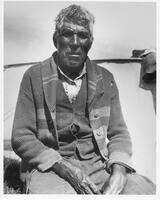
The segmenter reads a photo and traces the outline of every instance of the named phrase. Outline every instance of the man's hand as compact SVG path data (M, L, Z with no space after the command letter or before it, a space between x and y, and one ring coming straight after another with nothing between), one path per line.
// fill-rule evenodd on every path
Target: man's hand
M126 172L126 168L122 166L117 164L113 164L112 169L112 173L110 177L109 182L106 182L104 185L102 189L102 193L105 194L115 194L115 195L120 193L124 188L125 185L127 181Z
M92 183L88 176L87 176L77 167L72 164L67 160L65 159L61 159L61 160L57 162L52 166L52 170L62 178L69 182L71 185L75 190L78 194L100 194L100 193L94 183Z

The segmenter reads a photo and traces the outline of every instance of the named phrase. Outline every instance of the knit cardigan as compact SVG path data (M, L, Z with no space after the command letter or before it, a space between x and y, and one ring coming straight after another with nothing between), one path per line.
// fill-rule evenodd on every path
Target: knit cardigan
M36 168L41 171L44 171L50 168L56 160L60 159L58 139L56 127L56 89L58 77L57 72L57 67L53 57L53 56L38 64L33 66L26 71L23 77L20 87L16 108L13 126L12 137L12 146L17 155L21 157L22 161L22 171L26 172L30 169ZM127 167L130 171L134 171L131 164L132 146L130 137L122 115L118 90L112 74L107 70L92 62L88 57L86 63L87 77L87 81L88 99L87 97L88 116L95 140L99 149L99 153L106 162L108 170L113 163L118 163Z

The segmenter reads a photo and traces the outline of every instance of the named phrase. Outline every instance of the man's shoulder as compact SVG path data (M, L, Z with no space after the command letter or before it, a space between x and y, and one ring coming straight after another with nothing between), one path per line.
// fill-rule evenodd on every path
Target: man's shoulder
M41 70L44 66L45 67L47 68L49 65L51 58L52 57L50 57L46 59L33 65L27 69L24 75L27 76L31 77L32 78L38 77L41 76Z
M92 66L95 67L98 72L102 73L103 76L107 78L112 78L113 76L113 75L109 70L98 64L94 61L91 61Z

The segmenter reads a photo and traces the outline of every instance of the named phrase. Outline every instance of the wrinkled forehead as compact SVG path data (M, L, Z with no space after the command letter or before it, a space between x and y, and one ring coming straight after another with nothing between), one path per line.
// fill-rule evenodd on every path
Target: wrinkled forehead
M89 25L83 26L84 25L79 25L75 23L69 22L64 22L61 28L60 27L60 32L63 30L68 30L68 29L73 31L76 32L88 32L86 33L90 34L90 30Z

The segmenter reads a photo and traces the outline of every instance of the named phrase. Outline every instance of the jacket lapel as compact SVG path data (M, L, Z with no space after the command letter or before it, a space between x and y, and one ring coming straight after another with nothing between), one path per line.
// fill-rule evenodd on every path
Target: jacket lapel
M51 112L55 111L56 105L56 92L58 77L57 71L57 67L53 57L54 55L53 56L46 60L41 63L42 64L41 73L42 71L42 76L43 88L46 101L47 104ZM87 57L86 65L88 84L88 98L87 102L88 106L88 111L90 112L93 107L94 104L104 92L104 86L102 73L101 68L97 67L95 63L90 61L89 57L88 59Z
M43 88L46 101L47 104L51 112L55 111L56 105L56 90L58 77L56 63L54 61L53 56L43 62L42 63L42 69L41 67L42 76Z
M97 67L95 63L90 61L89 58L88 58L86 62L87 75L88 81L88 111L90 112L94 105L94 104L104 92L104 86L102 73L101 68Z

